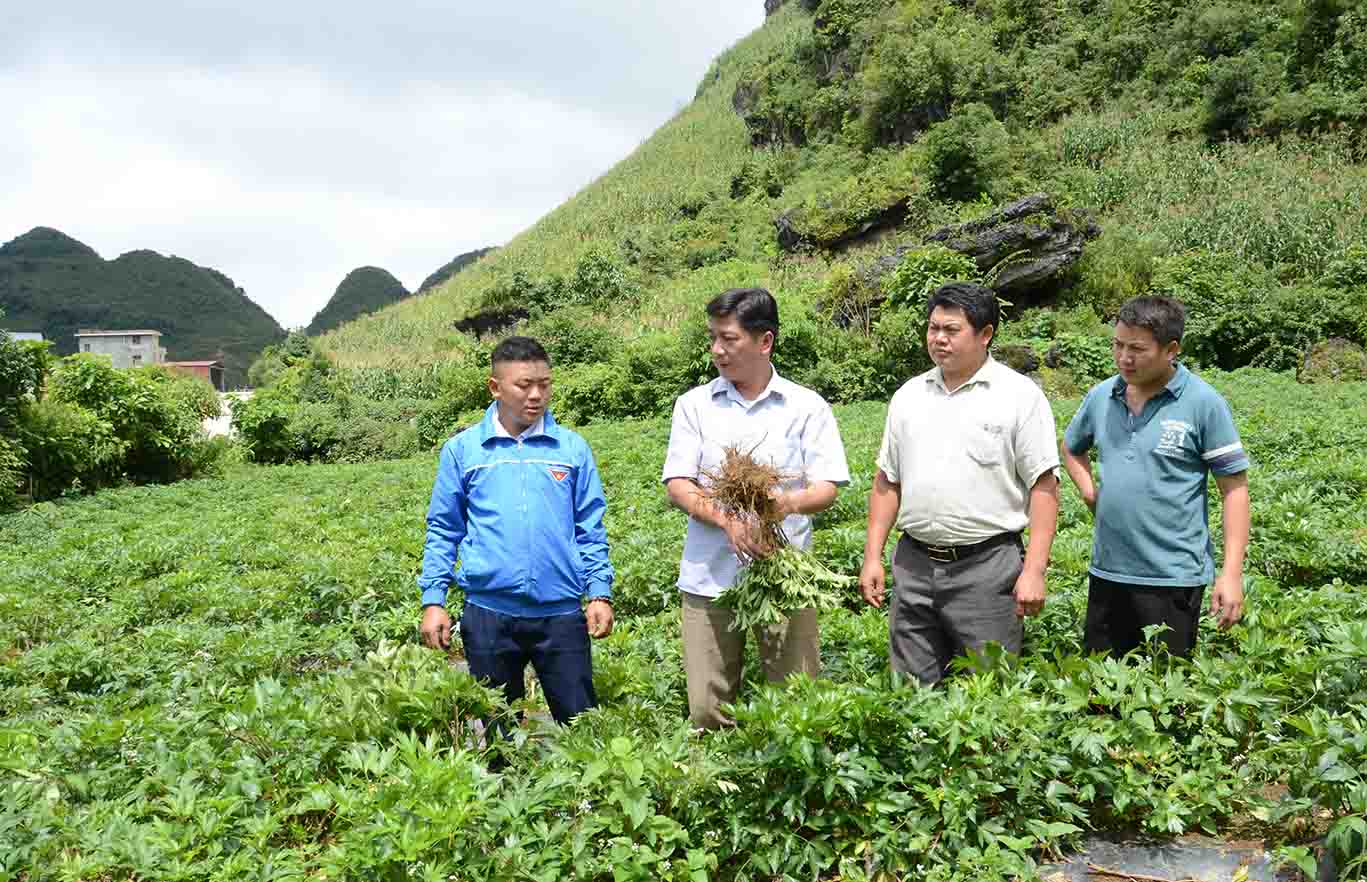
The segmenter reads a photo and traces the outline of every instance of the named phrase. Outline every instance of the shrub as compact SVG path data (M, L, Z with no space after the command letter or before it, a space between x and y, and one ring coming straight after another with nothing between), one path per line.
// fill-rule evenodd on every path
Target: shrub
M16 435L19 411L24 402L39 395L52 364L47 342L38 343L13 340L8 334L0 330L0 440Z
M1188 313L1183 350L1200 364L1229 370L1250 365L1284 371L1298 366L1307 347L1321 337L1327 324L1342 324L1344 311L1351 312L1350 300L1343 303L1338 310L1326 309L1322 300L1311 310L1308 303L1321 298L1305 299L1305 292L1279 286L1271 276L1228 255L1193 252L1162 260L1153 282L1153 292L1172 296L1185 304Z
M1112 341L1110 337L1064 331L1055 337L1048 358L1052 366L1067 370L1078 385L1084 388L1114 374L1115 370Z
M461 408L459 400L453 399L439 399L427 404L415 418L416 442L419 450L428 450L441 445L448 439L481 420L485 411L479 408ZM555 382L557 389L560 382L558 373Z
M814 390L832 404L887 398L898 384L897 376L890 366L890 360L871 335L855 329L842 329L831 326L820 336L820 359L810 368L789 378Z
M329 372L330 364L325 356L320 353L313 341L302 332L294 331L282 342L267 347L248 370L248 384L255 388L272 385L277 382L286 369L303 364L310 364L315 372L325 374Z
M419 438L419 430L415 421L384 419L362 414L343 421L338 426L338 438L328 451L326 458L329 462L356 463L404 458L417 454L422 448Z
M1221 58L1211 64L1206 88L1202 127L1208 140L1215 141L1246 136L1257 124L1270 101L1270 92L1267 84L1270 76L1261 57L1250 52L1233 58Z
M21 411L20 440L27 452L29 478L33 499L40 500L53 498L68 492L89 491L117 483L122 477L122 464L130 443L118 437L113 425L79 405L55 399L44 399L25 406Z
M1007 169L1010 138L1005 128L988 107L979 103L971 103L959 109L946 121L932 126L922 140L923 162L933 191L938 197L958 201L971 201L984 194L992 194L994 183Z
M617 396L619 376L617 366L609 363L583 363L564 370L557 370L554 379L551 408L558 420L570 425L585 425L596 420L611 419L623 412L624 406Z
M554 274L549 274L541 278L534 278L522 269L517 269L505 280L499 281L486 289L479 303L480 309L487 311L518 308L527 310L533 316L542 314L565 303L567 299L566 282L564 278Z
M793 378L804 375L818 364L825 348L823 341L836 330L827 320L807 315L800 315L782 320L779 336L772 354L773 365L780 375Z
M546 349L552 364L557 369L583 363L593 363L610 360L619 343L619 338L612 330L595 320L595 311L586 305L559 309L529 324L524 333L539 340Z
M994 45L992 32L986 24L972 17L947 17L930 23L920 17L918 5L906 4L901 15L892 18L875 43L859 76L862 89L861 125L866 143L908 142L935 123L948 119L956 104L974 102L995 103L1014 89L1013 70Z
M980 275L972 258L940 245L934 245L908 252L891 272L884 276L880 284L889 306L920 313L923 321L929 297L937 287L951 280L978 280Z
M238 401L233 407L232 426L248 449L252 460L259 463L282 463L292 461L295 449L290 424L294 406L281 395L273 390L268 389L256 393L252 398Z
M923 304L918 308L904 308L883 310L875 327L874 342L886 360L890 385L894 388L906 380L933 367L926 346L926 312Z
M24 487L28 466L27 451L17 439L0 435L0 512L7 511L15 506Z
M1087 245L1074 271L1076 282L1061 296L1061 304L1087 306L1098 316L1109 319L1114 316L1125 302L1148 291L1162 252L1162 243L1152 237L1145 236L1125 227L1107 230L1104 235Z
M595 305L628 303L634 301L639 293L628 275L624 264L619 255L610 252L604 247L595 245L586 250L579 258L566 284L566 296L569 302Z
M1341 254L1330 261L1321 279L1321 284L1334 288L1344 288L1367 287L1367 244L1355 243L1346 248Z
M77 405L111 426L115 435L125 444L122 472L128 479L140 482L167 482L190 476L191 449L201 431L202 418L218 413L217 397L202 381L154 367L117 371L106 358L77 355L63 359L51 376L50 395L54 401Z

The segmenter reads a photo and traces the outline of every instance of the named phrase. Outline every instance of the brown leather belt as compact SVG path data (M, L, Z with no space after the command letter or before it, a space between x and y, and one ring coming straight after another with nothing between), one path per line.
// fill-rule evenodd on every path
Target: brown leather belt
M959 561L999 545L1010 543L1021 545L1021 534L1017 532L1007 532L989 538L977 543L955 546L937 545L923 542L909 535L905 535L911 545L935 562L946 563Z

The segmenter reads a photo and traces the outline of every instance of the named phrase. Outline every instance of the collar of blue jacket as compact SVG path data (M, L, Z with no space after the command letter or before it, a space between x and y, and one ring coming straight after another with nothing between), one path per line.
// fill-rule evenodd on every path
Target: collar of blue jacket
M582 597L610 597L614 573L609 560L604 517L606 504L594 457L586 441L573 430L559 425L547 411L540 431L520 441L496 431L496 405L491 405L481 422L461 432L443 445L428 511L422 572L418 580L424 604L444 604L452 582L464 592L466 602L503 614L522 617L541 617L578 612Z

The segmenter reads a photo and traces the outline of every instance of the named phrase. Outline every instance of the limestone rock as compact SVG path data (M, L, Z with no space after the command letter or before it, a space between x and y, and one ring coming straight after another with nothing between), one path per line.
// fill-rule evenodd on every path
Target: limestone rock
M1032 374L1040 368L1040 359L1029 345L1023 344L1005 344L992 347L992 355L998 361L1023 374Z
M1330 338L1314 345L1307 352L1297 379L1303 383L1349 382L1367 381L1367 353L1362 346L1341 338Z
M1059 213L1048 194L1038 193L1017 201L981 219L938 230L926 238L927 243L939 243L973 258L979 270L984 272L1000 266L992 284L994 289L1006 299L1025 301L1017 306L1038 302L1058 289L1066 271L1081 257L1084 243L1100 234L1100 229L1090 216Z
M1029 306L1048 299L1064 282L1067 270L1080 258L1085 242L1099 235L1102 230L1088 215L1056 212L1049 194L1038 193L1024 198L980 219L935 231L921 243L905 244L865 266L860 271L861 281L876 291L882 277L896 267L908 253L932 243L938 243L973 258L979 270L985 272L1006 261L991 283L995 290L1018 307Z
M520 308L485 310L452 323L452 327L458 331L476 336L480 336L502 332L510 328L529 317L529 311Z

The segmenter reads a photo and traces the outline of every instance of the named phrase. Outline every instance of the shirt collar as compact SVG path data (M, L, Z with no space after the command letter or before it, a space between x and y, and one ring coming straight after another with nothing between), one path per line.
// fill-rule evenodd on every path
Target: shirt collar
M968 380L955 390L966 388L974 384L981 383L990 386L999 363L989 353L985 362ZM944 380L942 368L938 365L926 374L926 382L934 383L947 393L951 395Z
M771 377L765 387L755 399L748 401L741 395L732 382L721 376L716 377L709 385L710 393L713 397L724 395L744 407L749 408L759 403L772 395L780 399L785 399L789 393L792 383L779 375L777 371L771 366Z
M1190 371L1182 363L1178 361L1174 374L1167 383L1164 388L1173 399L1179 398L1186 386L1191 375ZM1112 391L1112 397L1121 398L1125 395L1128 385L1121 376L1117 374Z
M518 436L514 436L505 429L498 418L496 401L487 408L484 418L481 423L481 443L485 443L492 438L507 438L519 441L524 441L534 437L554 437L552 431L557 425L549 410L543 412L536 422Z

